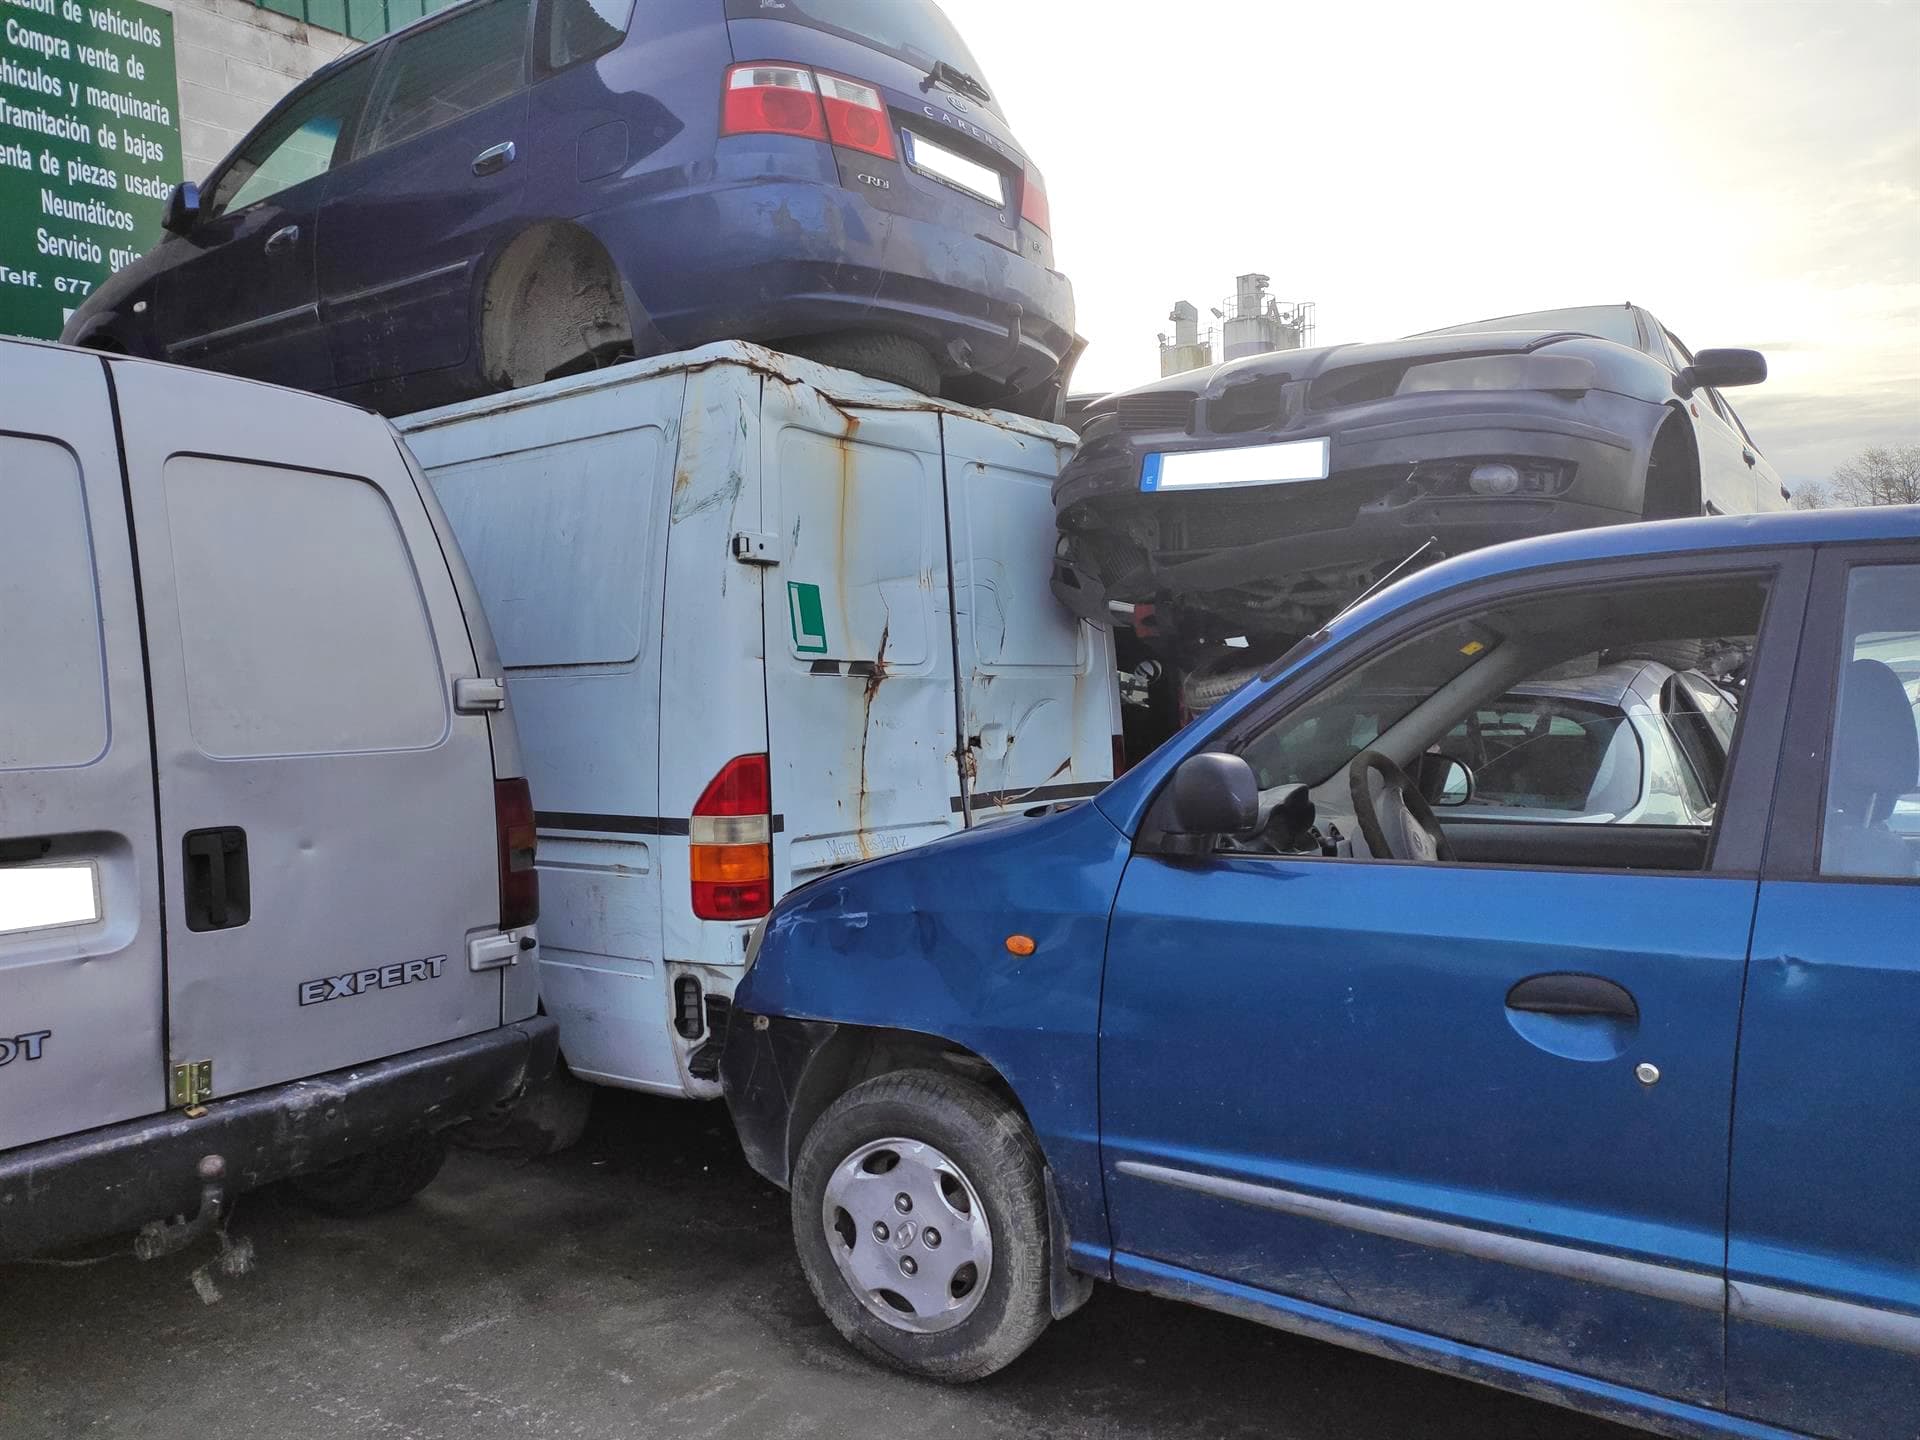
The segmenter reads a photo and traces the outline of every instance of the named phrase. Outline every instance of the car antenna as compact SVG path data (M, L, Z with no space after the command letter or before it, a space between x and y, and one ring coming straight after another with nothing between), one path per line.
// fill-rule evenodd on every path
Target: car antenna
M1328 624L1333 623L1371 598L1410 570L1420 558L1430 550L1437 550L1439 543L1437 537L1431 535L1425 542L1402 559L1338 612ZM1443 555L1435 554L1434 560L1442 559Z
M1328 620L1262 671L1262 679L1271 678L1298 655L1328 639L1329 628L1340 619L1399 578L1430 550L1438 551L1438 537L1430 536ZM1445 558L1443 553L1435 553L1433 560Z

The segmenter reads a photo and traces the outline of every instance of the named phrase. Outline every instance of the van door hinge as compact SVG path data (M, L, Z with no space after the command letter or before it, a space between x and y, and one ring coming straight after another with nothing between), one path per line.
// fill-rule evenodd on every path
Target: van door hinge
M742 563L753 565L775 566L781 563L778 537L772 534L753 532L741 532L733 534L731 544L733 557Z
M209 1059L174 1065L171 1070L170 1105L174 1108L186 1108L202 1104L213 1098L213 1061Z
M507 703L507 694L504 681L498 678L458 678L454 685L454 703L456 712L462 714L476 714L504 711Z

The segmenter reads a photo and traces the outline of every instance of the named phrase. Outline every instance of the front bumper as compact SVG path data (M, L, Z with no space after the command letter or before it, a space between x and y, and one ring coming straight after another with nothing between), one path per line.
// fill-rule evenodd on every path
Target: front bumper
M313 1171L421 1129L443 1130L519 1096L526 1087L552 1073L558 1052L558 1026L550 1017L538 1016L476 1035L349 1069L211 1103L198 1117L178 1110L0 1154L0 1260L15 1259L134 1229L150 1219L192 1214L199 1202L198 1162L207 1155L222 1156L230 1193L244 1192L293 1175Z
M1330 577L1318 602L1336 609L1364 573L1396 563L1432 537L1446 554L1547 533L1630 521L1640 514L1647 448L1657 417L1628 411L1604 416L1608 424L1521 408L1495 409L1480 406L1392 419L1372 406L1365 421L1318 415L1285 432L1202 438L1183 433L1126 435L1110 424L1093 430L1054 488L1056 515L1063 538L1053 586L1064 604L1094 623L1108 623L1108 604L1176 600L1204 606L1211 593L1255 589L1271 594L1317 576ZM1267 443L1296 437L1329 437L1330 473L1324 480L1218 490L1142 493L1140 468L1147 453ZM1409 478L1419 463L1489 456L1562 462L1574 467L1570 488L1557 495L1493 497L1427 494Z
M948 227L879 210L840 185L784 178L734 183L647 197L581 219L608 249L666 348L681 349L729 337L781 342L838 331L859 330L902 334L920 341L950 374L967 374L1019 394L1050 383L1076 351L1074 298L1067 277L990 242Z
M745 1155L754 1170L777 1187L788 1189L793 1148L792 1119L810 1065L839 1028L833 1024L757 1015L734 1009L721 1062L721 1084Z

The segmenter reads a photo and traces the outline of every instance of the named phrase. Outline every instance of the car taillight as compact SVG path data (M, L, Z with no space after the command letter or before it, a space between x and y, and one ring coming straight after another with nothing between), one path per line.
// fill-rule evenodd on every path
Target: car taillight
M1026 173L1022 189L1021 218L1049 235L1051 227L1050 205L1043 181L1036 170L1029 167Z
M496 780L495 797L501 930L512 931L535 923L539 912L539 887L536 860L537 826L528 783L525 779Z
M895 144L887 108L879 92L872 87L819 71L816 76L823 103L828 134L834 144L890 160L896 158Z
M755 133L778 134L825 141L829 137L816 79L809 69L788 65L759 63L733 66L727 73L721 132L723 136Z
M707 786L694 808L690 826L690 869L693 911L698 918L712 920L741 920L762 917L772 908L772 825L769 760L765 754L750 754L731 759Z

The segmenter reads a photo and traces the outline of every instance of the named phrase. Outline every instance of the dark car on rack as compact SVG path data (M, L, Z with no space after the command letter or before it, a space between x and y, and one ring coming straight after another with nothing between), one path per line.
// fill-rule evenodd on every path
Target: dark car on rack
M1053 490L1061 541L1053 587L1072 610L1106 624L1118 606L1154 605L1160 631L1204 644L1235 636L1293 637L1310 632L1432 538L1429 558L1545 533L1639 520L1784 509L1789 495L1720 390L1764 381L1766 362L1755 350L1691 350L1647 311L1631 304L1590 306L1506 316L1391 341L1262 354L1123 391L1087 408L1079 420L1084 444Z
M1053 419L1078 348L1072 287L1054 266L1046 190L962 38L932 0L470 0L426 18L323 69L274 108L207 180L175 191L159 245L105 284L70 320L64 341L235 373L405 413L622 359L738 337L949 397Z

